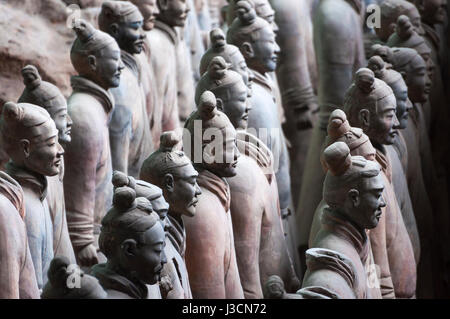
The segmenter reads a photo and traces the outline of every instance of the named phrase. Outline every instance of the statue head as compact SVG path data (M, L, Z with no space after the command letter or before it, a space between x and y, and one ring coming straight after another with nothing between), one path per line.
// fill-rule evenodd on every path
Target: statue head
M413 0L413 2L416 6L420 13L423 21L430 25L445 23L446 13L447 0Z
M197 110L190 115L186 122L183 139L184 147L190 146L186 153L195 166L199 166L212 172L220 177L232 177L236 175L236 168L238 159L240 154L236 144L236 130L226 115L217 109L217 104L216 99L213 93L209 91L204 91L200 97Z
M423 103L427 101L431 88L431 82L426 64L424 60L416 50L409 48L392 48L392 59L391 63L394 69L402 75L408 87L408 95L410 100L414 103Z
M170 26L175 27L184 27L187 17L188 13L190 9L188 5L187 0L157 0L157 4L160 12L157 16L157 19L165 23Z
M169 204L165 200L163 196L162 191L159 187L144 181L140 180L135 180L132 176L128 176L124 173L119 171L114 171L113 174L112 182L114 186L114 189L127 186L135 190L136 194L136 197L144 197L151 203L153 211L157 213L164 228L166 227L167 220L166 219L169 208Z
M221 56L215 56L212 60L208 68L208 70L202 77L198 83L196 88L195 99L196 104L199 104L201 95L206 91L210 91L216 96L216 105L218 110L224 112L236 129L241 129L246 130L248 125L248 115L251 108L249 99L248 98L248 88L239 74L229 69L227 64Z
M391 35L387 43L388 47L401 47L410 48L414 49L420 54L427 64L427 69L429 73L429 77L431 78L434 70L434 63L431 58L431 50L424 40L413 28L409 18L404 15L400 15L397 21L396 32Z
M121 59L120 49L116 41L108 34L96 29L89 23L81 19L75 21L73 28L77 35L77 37L72 46L71 51L71 60L75 69L80 75L89 79L106 90L110 88L118 87L120 83L120 78L121 72L124 67L123 63Z
M370 56L380 56L386 64L387 69L392 67L393 56L393 52L391 48L385 45L377 44L371 45L371 49Z
M239 48L246 61L248 66L253 69L262 74L275 71L277 66L278 56L280 52L280 48L275 40L275 34L270 24L265 20L257 16L254 9L247 0L242 0L237 3L237 17L231 25L227 33L227 42L236 46Z
M71 131L72 121L67 111L67 103L65 98L56 86L49 82L43 81L36 67L32 65L26 65L21 72L25 86L24 90L17 103L27 103L40 106L46 110L54 121L57 129L59 142L65 144L70 143L71 139Z
M45 176L54 176L59 174L62 158L64 151L58 141L58 131L54 122L46 110L36 105L25 103L16 104L12 102L8 102L3 105L1 112L0 129L3 145L6 152L14 163L16 165Z
M360 156L354 156L350 155L350 150L345 142L337 142L325 148L323 156L328 169L324 182L323 189L323 199L331 209L338 212L356 225L361 229L372 229L377 226L382 213L381 208L386 206L382 195L384 188L380 166L376 162L368 160Z
M142 52L144 48L144 41L146 34L143 29L143 23L144 19L138 8L130 2L124 1L104 1L98 19L98 21L100 30L109 34L115 39L121 49L131 54L138 54Z
M229 68L234 71L240 74L245 84L251 89L251 83L253 79L253 74L248 68L245 60L243 56L237 47L233 45L225 43L225 36L223 32L220 28L215 28L210 33L211 47L202 57L200 64L200 74L203 75L207 70L210 64L212 59L218 56L222 57L230 66Z
M113 205L102 220L102 225L99 240L99 245L100 249L108 259L107 263L116 269L120 269L122 274L131 279L138 280L150 285L157 283L160 279L163 266L167 262L164 250L165 244L165 232L163 227L157 214L153 212L151 204L147 199L142 197L136 198L136 193L134 189L126 186L119 187L114 190Z
M390 86L393 91L397 103L396 114L399 123L398 129L402 129L406 128L407 124L409 111L412 107L412 104L408 97L408 88L400 73L392 69L386 68L386 64L380 56L374 56L369 59L368 64L368 68L374 72L376 78L380 79Z
M198 172L194 168L191 161L182 151L176 150L176 146L180 141L179 137L172 131L162 133L160 140L160 148L149 156L143 163L140 174L140 178L161 188L165 199L170 203L170 213L181 216L182 215L191 217L195 215L196 207L201 190L197 183Z
M327 131L327 135L324 147L325 148L336 142L344 142L349 148L351 156L361 156L368 160L375 160L376 150L372 145L367 135L363 133L362 129L354 127L351 127L347 119L345 112L340 109L335 109L330 115ZM320 160L325 173L328 169L323 154L323 149Z
M275 12L272 7L268 0L247 0L252 7L254 8L257 15L268 22L272 27L274 32L278 34L279 28L275 21ZM238 9L237 2L240 0L229 0L229 6L227 14L227 21L229 21L229 26L237 16L237 7Z
M420 34L424 33L423 29L421 25L421 18L419 12L415 6L411 3L405 0L384 0L380 5L381 15L380 28L375 28L375 31L378 37L381 41L386 42L389 38L395 31L396 23L399 16L404 15L408 16L415 30Z
M67 257L61 256L56 256L51 262L48 271L48 281L44 287L41 297L43 299L107 299L107 294L102 287L97 279L97 278L84 273L77 264L71 264ZM75 285L78 280L79 286L69 287L68 284L73 277L76 276L75 281Z
M386 83L376 78L372 70L365 68L361 68L356 72L354 81L346 93L344 101L344 109L350 125L362 128L364 133L370 138L371 143L380 145L385 144L389 145L393 144L396 135L398 134L397 129L399 123L396 116L396 100L392 90Z
M157 0L128 0L131 2L136 6L137 6L139 10L143 16L144 21L143 26L143 30L148 31L153 30L156 17L159 13L159 9L157 4Z

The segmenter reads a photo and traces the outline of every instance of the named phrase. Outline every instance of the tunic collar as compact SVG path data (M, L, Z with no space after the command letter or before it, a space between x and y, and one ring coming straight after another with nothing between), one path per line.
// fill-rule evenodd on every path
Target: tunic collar
M383 172L386 176L389 182L392 183L392 169L389 158L388 157L386 153L386 151L383 146L381 150L377 148L376 151L375 158L379 165L380 165Z
M272 81L267 74L264 75L253 69L250 70L254 73L254 77L253 81L258 84L265 87L268 90L272 93L274 88L273 86L273 82Z
M12 161L7 163L6 170L9 175L13 178L22 186L27 186L37 194L41 202L46 198L47 194L47 179L45 176L35 172L33 172L25 168L19 167L15 165Z
M121 58L124 63L132 72L135 75L139 82L141 81L141 68L140 64L135 55L133 55L123 50L121 50Z
M182 218L177 219L169 214L167 216L169 221L170 227L169 226L167 235L169 239L177 251L180 255L180 256L184 258L186 247L186 234L184 224Z
M16 208L20 215L23 220L25 216L25 211L23 191L19 183L6 173L1 171L0 172L0 193L6 197Z
M93 267L91 271L94 276L98 279L102 287L106 290L114 290L119 291L130 296L135 299L147 299L148 295L148 289L146 285L138 280L133 281L119 274L106 266L106 263L102 264L98 264Z
M231 199L229 186L226 180L217 176L213 173L208 170L202 169L204 170L199 170L199 175L197 179L199 186L203 187L216 195L219 199L226 212L228 212L230 208L230 203Z
M161 30L167 34L169 38L175 46L178 45L178 44L180 40L177 32L176 29L157 19L155 22L154 27Z
M101 103L105 111L108 115L114 107L114 99L112 95L109 91L105 90L97 84L90 80L84 77L78 76L71 76L71 85L74 92L82 92L87 93L94 96Z
M369 244L367 235L365 231L360 230L352 223L340 214L334 211L328 207L324 207L324 213L322 216L322 224L330 231L334 234L343 239L349 242L356 250L363 264L365 263L368 257L369 251Z

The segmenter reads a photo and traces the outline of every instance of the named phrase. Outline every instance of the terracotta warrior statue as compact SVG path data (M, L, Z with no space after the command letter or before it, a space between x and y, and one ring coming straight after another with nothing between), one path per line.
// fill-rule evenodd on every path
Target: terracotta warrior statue
M313 51L312 42L308 42L307 31L311 23L308 1L272 0L271 3L276 12L275 21L279 28L276 39L281 49L280 58L277 65L277 80L280 90L282 103L286 119L283 128L287 138L291 144L289 150L291 162L290 174L296 178L291 178L293 204L297 206L305 161L313 124L317 118L311 113L318 111L317 99L313 90L312 74L309 69L308 62L308 51Z
M370 234L371 242L375 263L381 267L381 281L386 277L382 274L387 272L380 258L385 258L386 250L389 263L389 270L394 288L395 298L414 298L416 290L416 263L413 248L398 204L392 182L392 170L391 161L383 145L392 145L397 134L397 127L399 123L396 116L396 100L392 90L386 83L376 78L371 69L363 68L356 72L354 82L347 91L344 107L350 125L360 127L369 138L376 151L375 157L382 170L382 175L385 187L383 197L386 202L385 217L385 227L377 227ZM381 286L382 295L386 297L386 293Z
M71 263L66 257L56 256L51 263L48 272L48 276L49 280L43 289L41 297L43 299L107 299L107 294L102 287L96 278L83 272L78 265ZM68 285L70 282L72 286Z
M211 62L214 57L219 56L223 58L229 65L229 69L234 71L238 73L242 78L244 82L250 89L249 94L251 96L251 90L252 82L254 77L252 72L250 71L242 54L239 49L235 46L231 44L226 43L225 35L222 29L217 28L210 31L210 38L211 46L205 53L202 57L200 64L200 75L203 76Z
M380 21L380 28L375 28L375 31L378 37L383 43L387 42L389 38L395 31L397 20L400 15L405 15L409 17L414 27L418 34L422 35L424 31L423 32L420 13L415 5L405 0L385 0L380 3L381 18Z
M199 173L194 169L190 160L183 152L177 150L176 145L181 141L175 132L165 132L161 137L160 149L152 154L145 161L141 170L140 178L161 188L163 196L159 199L166 204L168 209L166 223L169 224L165 250L168 261L162 272L170 277L173 288L167 295L167 299L192 299L192 295L187 268L185 263L186 245L186 231L184 221L186 219L190 219L196 216L196 207L201 190L196 181ZM155 210L158 206L152 203Z
M218 56L213 58L207 71L199 81L196 91L196 101L200 100L202 94L214 94L218 110L225 113L237 131L237 145L241 155L238 160L236 168L236 175L227 179L231 193L231 212L237 260L241 281L246 298L263 298L262 285L270 275L279 275L285 280L289 291L294 291L299 288L299 282L294 273L285 240L280 217L278 194L276 183L271 165L272 155L269 149L257 137L246 132L250 107L247 97L247 88L242 78L238 73L228 69L225 60ZM277 251L277 256L273 255L273 250Z
M415 200L429 202L436 214L425 214L426 210L422 210L423 214L421 217L416 216L419 229L421 236L428 232L429 236L425 235L424 241L430 240L430 236L438 236L434 241L433 247L437 249L443 242L447 242L446 237L448 233L444 225L448 225L448 214L439 212L447 211L448 204L446 201L445 185L437 173L435 163L440 166L432 156L432 147L427 133L424 112L424 108L428 99L428 94L431 84L430 79L427 73L427 66L424 60L416 50L408 48L391 48L388 59L395 69L402 74L408 87L408 94L409 98L413 104L413 108L409 112L408 125L401 133L406 145L407 152L404 156L408 157L407 179L412 198L416 197L412 194L423 194L428 193L429 201L426 196L420 196ZM442 246L437 256L448 256L444 258L450 258L446 249ZM423 185L418 176L419 169L423 178ZM442 281L437 279L436 284L441 285ZM402 145L402 141L399 141L398 145ZM424 229L433 230L429 232ZM423 205L429 204L421 202ZM398 147L401 151L402 146Z
M73 92L68 101L68 112L73 121L72 132L72 141L66 148L65 164L66 170L64 184L69 232L77 259L77 263L81 266L89 267L99 262L97 252L98 246L97 242L101 220L112 203L112 187L111 183L112 171L108 122L114 107L114 99L108 89L119 86L121 72L124 67L120 55L120 49L115 40L109 35L96 29L83 20L77 20L74 26L77 37L71 48L71 61L79 75L72 77L71 81Z
M53 226L47 199L47 176L55 176L59 174L64 150L58 142L58 131L48 112L44 109L33 104L8 102L3 106L0 130L4 147L10 158L5 171L20 184L24 190L25 220L30 251L36 275L38 287L41 289L47 281L47 270L54 255L53 250Z
M102 4L102 9L99 16L99 25L101 30L111 35L117 42L121 50L121 58L125 65L119 87L111 89L115 104L109 125L109 129L112 163L113 169L121 171L134 177L138 177L142 163L152 150L152 141L147 112L145 94L141 79L142 75L141 63L137 57L143 51L145 34L142 28L143 22L143 17L136 6L129 2L123 1L107 1Z
M314 212L322 197L321 192L323 181L325 177L319 160L322 148L326 135L326 130L330 113L335 109L343 106L345 90L350 86L354 72L365 65L365 60L363 43L362 18L363 14L361 14L363 8L361 0L324 0L317 4L313 20L314 28L314 44L318 69L318 100L319 108L318 121L313 129L307 154L301 185L301 189L296 214L299 251L300 257L304 259L304 253L307 248L310 230ZM301 266L305 267L303 259ZM343 19L348 22L342 24Z
M157 0L159 12L156 17L154 28L148 32L148 46L151 50L150 59L151 65L153 69L156 81L154 87L157 92L157 99L158 105L155 105L153 120L157 126L161 122L161 129L160 133L169 130L175 130L180 127L179 118L178 87L178 68L177 63L180 40L180 28L184 27L186 20L188 9L186 2L181 0ZM182 75L182 77L192 76L191 71L186 74ZM155 144L156 147L160 146Z
M140 63L141 71L141 75L140 79L146 99L146 106L149 125L152 136L152 140L153 150L158 147L159 139L162 131L162 108L158 100L158 93L156 89L156 76L151 61L151 57L152 51L149 42L148 33L154 28L156 17L159 13L159 9L157 4L157 0L127 0L134 4L138 8L144 18L143 27L147 35L144 40L143 53L136 56Z
M216 101L211 93L204 93L200 99L198 108L186 121L183 138L183 147L199 174L197 181L201 189L202 194L198 200L195 216L184 220L186 229L186 263L189 275L192 292L194 298L240 299L244 297L237 264L232 223L230 209L231 199L230 188L225 178L235 176L238 159L240 154L236 145L236 131L227 116L216 108Z
M109 299L150 299L148 285L154 285L160 280L161 272L166 261L164 249L165 243L165 232L158 215L154 212L148 199L142 197L136 198L136 191L132 188L125 186L114 189L113 206L102 220L102 227L99 242L100 248L107 258L107 262L92 267L92 273L98 280L107 293Z
M169 242L167 237L169 228L167 217L167 211L169 206L162 196L162 192L160 188L142 180L135 180L132 176L128 176L122 172L114 171L112 181L115 190L120 187L129 187L135 190L136 194L136 197L144 197L151 203L153 211L157 213L160 219L160 221L166 233L166 244L164 250L166 257L171 248L171 243ZM174 291L172 282L167 282L168 275L166 274L167 264L165 264L161 273L161 280L157 283L151 285L147 285L148 291L148 299L167 299L169 291L172 295Z
M423 37L417 34L417 33L414 29L410 20L406 15L400 15L397 21L396 30L390 37L387 42L387 46L392 47L403 47L415 49L421 56L424 60L427 66L427 72L430 79L430 87L427 87L427 93L430 94L432 86L437 82L433 81L436 68L436 66L431 58L432 52L430 48L426 43ZM434 108L434 113L440 113L437 109L439 105L431 105L428 100L423 106L423 110L425 119L427 134L431 129L431 118Z
M370 254L370 243L366 230L376 228L386 205L383 195L384 183L379 165L360 156L351 156L349 147L343 142L336 142L325 149L323 158L328 170L324 183L323 190L324 200L328 206L323 212L320 229L314 241L311 249L306 252L307 268L300 293L312 291L329 297L365 299L380 298L379 292L376 287L372 286L367 268L366 261ZM322 291L318 292L317 287L326 288Z
M331 113L327 129L327 136L324 145L324 149L329 146L337 142L343 142L349 147L351 156L363 156L366 160L375 161L376 150L372 145L367 135L363 133L362 129L350 126L344 111L340 109L336 109ZM313 221L311 227L309 241L309 247L311 248L318 232L319 232L321 225L321 220L324 209L327 205L323 198L322 199L315 212ZM325 173L325 175L328 170L323 153L320 159L322 167Z
M238 17L234 20L227 33L227 42L238 47L246 60L248 66L254 74L254 78L252 86L252 95L250 103L253 107L250 111L248 117L248 127L251 133L263 141L273 153L274 159L274 166L278 187L281 211L282 216L287 216L291 198L289 167L289 160L285 138L282 131L278 110L274 94L274 89L272 80L268 74L276 69L279 47L275 41L275 35L271 25L265 20L257 16L251 5L246 1L239 1L237 5Z
M408 163L408 151L415 152L414 150L408 150L403 135L403 131L407 128L408 124L409 112L412 108L412 104L408 97L408 88L400 73L390 68L387 68L387 63L382 60L379 56L369 58L368 67L373 70L376 77L382 80L391 87L396 98L397 104L396 115L399 121L398 132L393 145L386 145L386 150L391 161L392 169L392 179L395 193L409 234L412 242L416 261L418 264L418 273L417 292L419 297L433 297L433 275L435 272L431 269L432 265L436 265L436 260L432 260L433 256L432 253L435 247L431 240L433 215L433 212L428 193L424 185L422 171L415 163ZM414 176L409 178L408 174L408 165L415 166ZM407 182L414 179L413 183ZM411 216L408 212L415 213Z
M2 243L0 250L0 258L2 267L0 269L0 299L22 299L39 298L39 289L37 285L36 277L30 252L26 226L24 221L25 217L24 192L18 182L4 172L0 172L0 232L5 239ZM12 238L15 240L7 240Z
M28 65L22 69L22 75L24 80L25 88L18 101L20 103L28 103L40 106L47 110L54 122L58 131L58 142L65 148L71 141L71 133L72 121L67 112L67 103L65 98L57 87L49 82L43 81L36 67L32 65ZM61 161L59 174L51 177L47 177L48 187L48 191L47 200L53 225L53 250L55 256L65 256L72 263L76 263L75 257L68 230L65 205L63 181L64 175L64 161Z
M268 0L250 0L250 2L254 8L257 15L271 24L275 33L278 33L279 29L275 21L275 12L272 7ZM227 15L227 22L228 26L231 26L234 20L237 16L237 10L238 6L237 3L241 0L228 0Z

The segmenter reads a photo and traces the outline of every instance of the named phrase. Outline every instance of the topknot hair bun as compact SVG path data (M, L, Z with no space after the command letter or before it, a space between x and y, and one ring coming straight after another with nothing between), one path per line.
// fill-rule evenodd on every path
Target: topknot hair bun
M70 274L67 269L70 264L70 262L68 258L64 256L56 256L51 262L48 271L48 278L52 286L61 288L66 287L67 283L67 279Z
M199 112L202 119L203 120L208 120L214 117L214 116L216 112L216 98L214 94L210 91L206 91L202 93L198 107Z
M176 132L172 131L167 131L162 134L160 138L160 147L161 151L169 152L173 151L175 147L180 141L180 139Z
M225 39L225 35L222 29L220 28L214 28L214 29L210 31L209 36L210 34L210 39L213 46L217 44L218 40L218 36L223 37L221 38ZM225 41L223 44L225 45Z
M346 133L351 129L344 111L340 109L336 109L331 113L327 129L328 137L329 135L332 139L336 139L340 137Z
M374 85L375 81L375 76L372 70L371 70L367 68L361 68L356 72L355 77L355 83L358 88L362 91L367 94L373 91L375 87Z
M267 280L264 286L264 298L267 299L283 299L283 297L286 293L284 283L282 279L279 276L275 275L271 275Z
M257 16L255 10L252 5L252 4L245 0L240 0L236 5L236 9L237 15L243 26L244 25L248 25L252 24L255 20Z
M132 176L128 176L124 173L119 171L114 171L113 173L112 182L114 186L114 188L124 187L126 186L135 189L136 185L136 181L135 180Z
M400 15L397 20L396 31L397 35L403 40L405 40L409 38L414 32L413 26L412 25L408 16L404 15Z
M330 173L335 176L339 176L343 174L350 168L351 164L351 159L350 150L346 143L342 142L336 142L329 146L324 150L323 158Z
M225 77L227 69L229 68L229 64L226 62L224 58L220 56L215 56L211 61L209 65L208 70L209 75L212 80L219 81L223 79Z
M125 186L123 187L119 187L114 190L114 194L113 201L114 206L120 209L125 211L132 207L136 198L136 194L135 190L129 187Z
M6 120L11 121L19 121L23 118L24 114L24 111L22 107L21 107L17 104L13 102L6 102L3 106L2 110L2 114Z
M82 19L78 19L74 21L73 28L76 34L78 39L83 43L87 43L93 36L95 32L95 28L89 23L86 21Z
M27 88L31 90L34 89L40 85L42 81L41 77L36 67L32 65L26 65L21 71L22 76L24 81L23 82Z

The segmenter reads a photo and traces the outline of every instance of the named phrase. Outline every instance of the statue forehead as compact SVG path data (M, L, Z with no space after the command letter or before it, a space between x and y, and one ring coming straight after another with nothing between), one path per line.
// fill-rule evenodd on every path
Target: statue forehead
M196 177L198 176L198 172L194 169L193 165L190 164L175 168L173 171L174 175L175 175L180 178L185 179Z
M384 188L384 183L381 174L375 175L377 176L363 178L360 185L362 189L367 191L378 190L383 190Z
M58 131L54 122L54 121L49 118L46 122L38 126L34 127L33 128L33 135L35 135L30 138L34 139L37 139L36 142L44 142L49 139L58 136Z
M165 242L165 237L166 235L164 230L163 227L160 222L158 222L150 228L146 230L142 237L143 241L143 243L149 245L153 245L160 244Z

